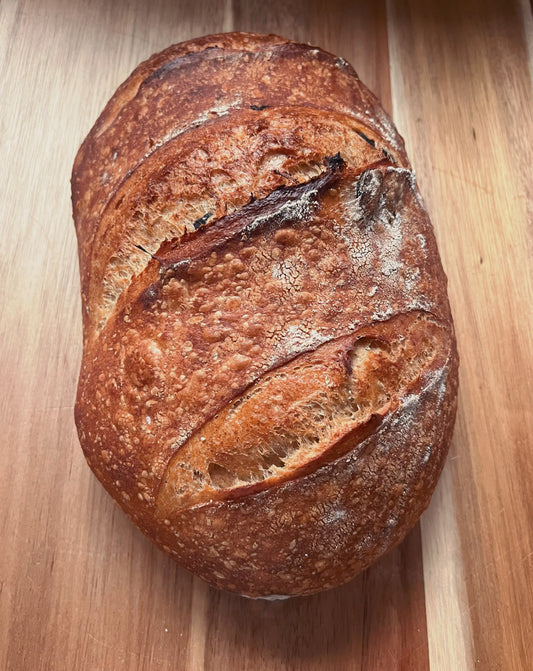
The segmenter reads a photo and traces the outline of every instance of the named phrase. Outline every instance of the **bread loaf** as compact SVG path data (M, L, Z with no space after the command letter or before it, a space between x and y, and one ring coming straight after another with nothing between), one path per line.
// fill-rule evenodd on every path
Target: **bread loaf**
M206 37L175 45L143 62L113 96L78 152L72 175L73 208L79 247L83 314L84 346L75 413L80 441L90 467L114 499L151 540L185 567L215 586L250 596L305 595L345 583L403 539L428 504L447 454L455 416L458 360L443 271L432 229L400 136L378 102L345 61L318 49L273 36L233 33Z

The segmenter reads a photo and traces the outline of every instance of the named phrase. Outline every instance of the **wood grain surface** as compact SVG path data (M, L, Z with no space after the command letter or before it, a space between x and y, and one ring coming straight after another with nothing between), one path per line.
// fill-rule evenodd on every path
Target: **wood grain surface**
M3 428L0 455L0 668L11 670L208 670L525 671L533 669L533 296L532 284L533 225L533 23L528 0L496 0L284 1L58 0L0 0L0 219L1 233L0 414ZM247 600L213 590L158 553L118 510L89 471L78 444L73 419L73 402L81 351L81 319L75 237L71 217L69 179L75 152L108 98L140 60L174 42L223 29L273 32L321 46L349 60L369 87L379 95L404 137L433 221L449 283L461 358L459 415L449 460L429 510L403 544L350 584L322 595L274 603Z

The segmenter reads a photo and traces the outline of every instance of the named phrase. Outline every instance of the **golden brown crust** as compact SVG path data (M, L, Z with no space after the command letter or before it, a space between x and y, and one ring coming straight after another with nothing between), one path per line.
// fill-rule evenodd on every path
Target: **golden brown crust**
M358 134L358 126L348 117L331 113L325 118L322 112L308 108L283 107L264 111L240 110L184 133L169 141L144 161L118 189L101 216L87 261L83 266L82 285L92 312L86 315L88 331L98 331L113 305L119 289L128 285L133 274L140 272L150 259L136 244L155 254L161 240L176 237L188 230L194 230L195 222L207 213L211 221L245 205L252 198L262 198L279 186L299 183L324 170L323 157L340 151L352 165L365 165L383 158L380 147L373 147Z
M301 478L293 479L252 496L225 502L216 502L178 511L163 518L156 531L156 542L188 568L215 585L252 596L309 594L341 584L352 578L400 541L426 508L445 460L455 417L457 360L454 351L449 351L449 359L443 358L423 375L417 387L402 399L398 408L387 416L376 431L342 457Z
M73 169L72 184L74 216L77 228L81 230L79 239L82 274L91 251L102 211L122 181L151 154L171 139L210 120L229 115L238 110L253 108L257 111L282 106L305 106L349 115L360 123L363 134L371 139L375 136L400 165L407 165L403 142L374 97L362 84L346 62L320 50L277 38L234 33L182 44L154 56L136 70L111 100L78 152Z
M213 584L253 596L309 593L345 582L401 539L427 505L443 464L453 427L457 380L457 356L443 273L432 230L397 131L348 65L325 52L270 36L228 34L177 45L141 64L110 102L80 150L73 172L73 203L79 243L84 307L84 350L75 415L82 447L98 478L145 533L169 554ZM224 114L209 114L215 104L225 104Z

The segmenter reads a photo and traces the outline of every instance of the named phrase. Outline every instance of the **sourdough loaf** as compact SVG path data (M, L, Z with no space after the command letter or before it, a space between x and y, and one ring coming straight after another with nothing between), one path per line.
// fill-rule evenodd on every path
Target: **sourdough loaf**
M428 504L446 456L455 416L458 361L444 275L432 230L400 137L378 102L346 62L323 51L274 36L234 33L206 37L176 45L143 62L113 96L78 152L72 175L73 210L78 239L82 291L84 347L75 413L81 445L91 468L111 495L150 539L184 566L216 586L251 596L307 594L346 582L402 539Z

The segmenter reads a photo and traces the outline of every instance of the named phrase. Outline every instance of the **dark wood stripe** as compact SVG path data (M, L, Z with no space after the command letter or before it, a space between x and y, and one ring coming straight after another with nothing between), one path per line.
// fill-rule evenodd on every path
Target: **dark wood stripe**
M252 600L209 589L206 608L208 623L204 662L206 671L234 668L267 671L337 671L342 668L357 671L425 671L429 670L420 531L418 524L404 542L363 574L345 586L317 595L281 601Z
M420 525L418 523L406 538L403 543L372 567L367 570L363 577L364 584L363 653L361 663L361 671L425 671L429 669L429 662Z

